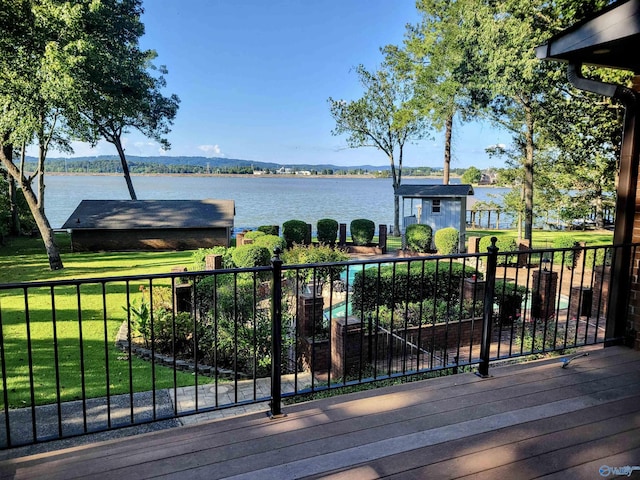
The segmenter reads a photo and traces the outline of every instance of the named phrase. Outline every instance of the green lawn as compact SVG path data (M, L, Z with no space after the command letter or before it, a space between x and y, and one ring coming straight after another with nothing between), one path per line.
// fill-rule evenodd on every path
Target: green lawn
M34 400L36 404L51 403L57 399L56 380L59 379L60 399L64 401L82 398L83 381L87 397L106 396L107 366L109 371L108 382L111 394L129 393L129 363L126 354L114 346L116 334L127 314L122 307L126 305L126 284L122 282L106 283L106 319L103 313L102 283L81 286L81 305L77 301L75 287L55 287L55 305L52 305L50 288L30 289L28 298L29 318L25 316L25 301L22 290L5 290L0 292L2 332L4 338L7 391L11 407L31 405L29 377L29 350L33 369ZM123 275L141 275L170 272L174 266L190 266L190 252L70 253L67 235L59 235L57 239L61 247L65 268L60 271L50 272L42 243L39 239L11 239L0 250L0 282L5 283L41 280L74 279ZM146 391L152 389L152 364L133 357L131 364L134 391ZM167 388L173 386L173 369L155 366L155 388ZM178 386L194 384L193 374L178 372L177 380ZM138 299L140 282L132 282L129 286L131 300ZM31 337L27 338L27 319L30 326ZM58 358L59 372L55 370L56 354ZM57 343L54 342L54 319L56 330ZM80 332L78 317L82 319Z
M538 249L543 249L552 248L553 240L559 236L571 236L578 242L585 242L587 246L594 246L611 244L613 240L613 232L601 230L602 231L583 231L579 230L565 231L534 230L532 235L533 239L533 248ZM516 239L517 235L517 230L467 230L467 238L474 236L481 237L489 235L498 237L502 235L510 236Z

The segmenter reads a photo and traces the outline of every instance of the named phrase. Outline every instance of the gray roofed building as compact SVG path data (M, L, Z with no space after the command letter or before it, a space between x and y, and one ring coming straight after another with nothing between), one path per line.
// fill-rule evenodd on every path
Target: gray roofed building
M67 220L62 228L71 232L73 251L157 250L180 250L210 247L218 245L229 246L234 223L235 203L231 200L203 199L205 200L83 200Z
M464 197L475 194L474 193L472 186L468 184L454 185L428 185L406 184L398 187L395 193L395 195L407 198L440 197Z

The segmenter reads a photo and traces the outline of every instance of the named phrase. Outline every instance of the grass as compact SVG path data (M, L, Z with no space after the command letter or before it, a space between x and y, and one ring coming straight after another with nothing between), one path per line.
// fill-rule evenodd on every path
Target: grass
M55 305L51 301L51 290L47 288L30 289L27 297L29 316L25 315L25 300L21 289L0 290L1 317L6 371L7 393L11 407L24 406L80 399L84 388L87 398L130 392L130 371L134 391L147 391L155 388L171 388L174 384L173 369L153 365L134 357L129 361L125 353L115 346L114 341L118 330L127 317L125 312L127 284L123 282L105 283L106 301L106 317L103 313L102 283L83 285L80 289L81 305L77 300L76 287L55 287ZM190 264L190 252L70 253L67 235L59 235L57 241L61 247L64 270L50 272L44 247L39 239L27 238L10 239L0 250L1 283L42 280L74 279L123 275L141 275L170 272L173 267ZM193 385L194 375L177 371L177 386ZM139 297L139 282L132 282L128 286L132 300ZM33 367L33 400L30 393L29 364ZM27 321L29 326L30 338L27 333ZM56 372L56 354L59 368Z
M593 231L584 231L580 230L566 231L562 231L534 230L532 235L533 239L533 243L532 247L536 249L545 249L552 248L553 240L561 235L567 235L572 237L578 242L585 242L587 246L611 245L613 238L613 232L605 230ZM467 230L467 238L472 237L494 236L498 237L503 235L517 238L517 230L513 229L511 230Z

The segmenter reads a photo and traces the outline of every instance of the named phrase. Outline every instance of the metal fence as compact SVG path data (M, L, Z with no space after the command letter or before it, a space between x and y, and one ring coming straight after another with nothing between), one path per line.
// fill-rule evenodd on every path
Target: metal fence
M271 415L281 415L283 399L344 386L441 371L446 372L477 365L480 375L487 375L491 361L558 351L604 342L612 266L622 248L634 258L636 245L503 252L491 246L488 253L410 258L388 258L313 265L283 265L277 254L269 267L167 273L162 275L118 277L0 285L0 346L2 401L0 446L4 448L158 421L172 422L180 417L269 401Z

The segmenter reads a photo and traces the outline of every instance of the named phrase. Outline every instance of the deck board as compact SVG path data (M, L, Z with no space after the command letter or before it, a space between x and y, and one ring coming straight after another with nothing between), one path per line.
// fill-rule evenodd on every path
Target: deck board
M467 373L284 407L287 417L272 421L264 414L254 414L168 430L0 462L0 478L56 479L105 478L179 478L183 479L242 478L392 478L461 478L469 474L477 478L533 478L543 475L597 476L600 465L623 466L614 462L640 463L640 457L632 458L640 446L640 354L622 347L593 350L589 357L579 358L564 370L558 359L494 368L487 380Z

